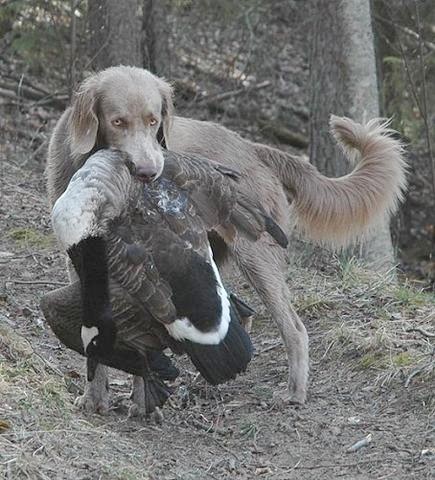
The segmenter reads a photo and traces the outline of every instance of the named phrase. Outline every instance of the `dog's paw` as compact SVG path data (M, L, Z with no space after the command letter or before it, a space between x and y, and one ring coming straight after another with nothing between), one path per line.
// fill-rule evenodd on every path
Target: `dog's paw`
M144 384L143 378L138 376L133 376L133 382L132 389L130 397L132 401L132 405L130 406L128 416L131 417L146 417L145 401Z
M287 388L284 390L275 391L273 395L273 400L275 405L284 407L292 405L297 406L304 405L306 401L306 390L301 390L291 391Z
M102 415L107 415L109 408L109 400L107 391L101 392L98 396L94 390L87 390L83 395L76 398L74 404L79 408L83 410L88 413L96 413Z

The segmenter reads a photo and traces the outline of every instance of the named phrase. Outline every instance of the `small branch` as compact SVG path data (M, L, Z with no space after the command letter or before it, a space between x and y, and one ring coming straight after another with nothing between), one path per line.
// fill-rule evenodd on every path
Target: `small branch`
M70 17L70 53L68 73L69 95L72 99L73 92L75 87L76 71L75 65L76 61L77 36L76 31L76 20L75 11L79 3L75 0L70 0L70 6L71 10Z
M424 109L423 114L423 118L425 129L427 146L430 160L431 164L432 182L433 192L435 195L435 160L433 154L432 144L429 124L428 119L428 108L427 87L426 82L425 67L423 59L423 41L421 29L420 13L418 3L419 2L415 1L415 6L417 23L418 33L419 54L420 72L421 70L422 82L423 105Z
M29 140L33 142L37 140L40 142L45 142L48 138L43 134L39 132L32 132L28 130L30 129L24 129L14 128L8 125L4 125L3 127L3 131L6 132L11 135Z
M258 125L260 126L262 133L264 133L276 140L282 143L290 145L296 148L303 149L307 148L309 143L307 138L303 135L297 132L295 132L282 125L282 122L271 120L258 119Z
M268 352L272 350L281 346L282 346L282 343L280 342L276 342L278 343L275 343L266 347L259 352L261 354L267 353Z
M268 80L249 87L237 89L232 91L225 92L223 93L210 95L206 95L198 99L196 103L207 103L225 100L229 98L237 96L241 94L248 93L268 87L272 84Z
M21 98L22 97L32 100L37 100L46 96L47 96L47 93L42 93L24 85L23 78L16 85L15 82L0 81L0 87L8 90L15 91L16 95Z
M420 32L418 33L410 29L388 19L378 15L374 15L374 18L382 23L392 26L398 30L417 40L421 41L421 37ZM428 47L430 50L435 51L435 44L431 42L427 41L423 41L424 45Z
M423 373L426 369L427 370L429 371L435 367L435 361L431 359L431 361L424 365L415 369L410 373L405 382L405 388L408 388L410 384L412 379L419 374Z
M336 463L327 464L317 463L313 465L303 465L300 461L293 467L289 470L284 470L286 471L280 473L288 473L297 470L310 470L323 469L323 468L327 469L331 468L332 469L336 469L339 471L343 468L349 468L358 467L364 464L371 464L374 462L382 462L382 459L375 459L371 458L366 460L360 460L356 462L348 463L340 463L334 462Z
M410 68L403 46L402 42L399 36L398 37L398 41L401 55L404 62L405 70L410 86L411 92L418 109L421 115L423 116L423 113L417 93L417 91L410 72Z
M357 451L364 447L369 445L372 441L372 435L370 432L367 436L360 440L355 443L346 450L347 453L352 453Z
M36 280L32 281L16 280L11 280L12 282L16 284L31 285L50 285L63 286L67 286L68 284L67 282L50 281Z
M2 97L9 98L14 100L18 100L16 93L10 90L7 90L3 88L2 89L0 85L0 96Z
M39 92L42 94L46 95L50 95L49 91L34 83L30 81L27 77L23 77L23 82L28 86L34 90ZM6 73L3 77L19 82L22 76L23 75L17 75L10 73Z
M419 327L414 327L406 329L406 332L417 332L427 338L435 338L435 334L433 333L428 332L425 330Z
M32 101L33 99L35 105L51 105L57 108L65 108L69 99L68 95L59 94L55 94L50 96L46 96L40 95L38 100L35 96L33 98L29 98L25 96L21 96L17 95L14 91L5 89L0 87L0 97L11 99L13 103L18 104L22 104L23 99L25 100Z

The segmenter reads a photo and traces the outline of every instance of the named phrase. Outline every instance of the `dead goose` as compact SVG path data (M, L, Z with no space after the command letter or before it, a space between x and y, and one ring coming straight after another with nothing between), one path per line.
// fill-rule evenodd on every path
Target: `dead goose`
M57 201L52 212L53 227L63 247L67 250L80 277L80 282L48 294L40 304L47 319L56 334L67 346L88 355L92 362L100 362L143 377L145 385L146 410L150 411L164 403L170 392L162 380L165 376L164 357L157 358L157 366L150 365L153 351L161 351L167 346L177 353L186 352L208 383L217 384L233 378L245 369L251 358L252 346L249 337L239 323L237 310L225 290L216 267L206 233L215 228L224 239L240 234L256 240L266 230L284 247L287 241L282 231L265 213L259 205L254 205L232 187L238 173L202 159L166 152L164 173L159 181L145 187L131 175L133 167L124 154L111 150L101 150L89 158L86 163L73 177L66 191Z

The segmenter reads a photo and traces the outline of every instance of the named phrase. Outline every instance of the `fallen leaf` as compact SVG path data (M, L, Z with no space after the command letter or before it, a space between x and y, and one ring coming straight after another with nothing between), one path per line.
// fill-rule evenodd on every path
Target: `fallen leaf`
M0 420L0 433L2 433L11 428L11 427L10 423L5 420Z

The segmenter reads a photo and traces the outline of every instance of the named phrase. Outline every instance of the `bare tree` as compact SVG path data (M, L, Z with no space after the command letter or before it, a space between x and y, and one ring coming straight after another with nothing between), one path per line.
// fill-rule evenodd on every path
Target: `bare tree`
M118 64L139 66L143 66L143 58L141 49L142 43L142 0L89 0L88 7L90 38L89 36L89 52L91 59L91 65L96 71Z
M169 67L168 24L166 20L167 5L165 0L89 0L88 5L89 29L89 54L91 58L91 65L94 70L98 70L120 64L144 67L159 75L170 75Z
M376 70L376 60L372 27L370 0L348 0L344 2L323 0L313 0L313 40L311 56L310 115L310 160L325 174L331 176L340 176L346 174L350 168L342 154L337 149L333 140L328 132L329 117L331 113L348 116L359 122L380 116L379 94ZM385 223L379 227L375 235L350 252L378 268L390 269L395 263L389 225Z
M170 54L168 38L169 38L169 28L167 18L168 2L164 0L144 0L143 11L143 40L142 49L144 56L144 66L157 75L170 77L171 72L170 69Z

